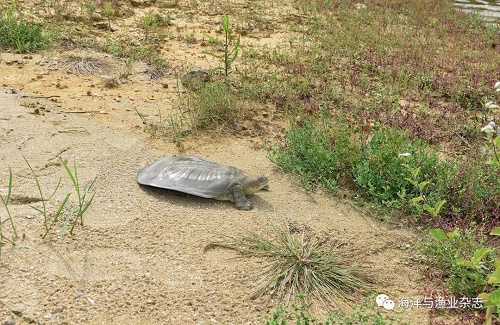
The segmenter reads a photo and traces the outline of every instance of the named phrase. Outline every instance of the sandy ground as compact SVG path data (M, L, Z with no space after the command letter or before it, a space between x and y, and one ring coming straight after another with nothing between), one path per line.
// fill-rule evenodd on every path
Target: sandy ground
M16 246L5 245L0 261L0 321L5 324L263 324L265 315L275 310L276 302L265 298L250 299L257 282L258 260L235 259L235 253L221 250L203 251L206 245L219 238L219 233L238 236L246 230L262 232L289 222L310 227L317 233L325 233L337 240L345 241L349 250L360 257L362 266L372 271L378 292L387 294L398 303L400 298L424 295L422 276L413 264L410 243L415 234L398 225L381 222L372 213L356 208L354 204L326 194L306 192L295 178L282 172L266 158L261 138L243 134L200 134L186 138L181 151L167 138L156 138L147 133L136 109L152 118L161 110L171 111L175 102L177 81L174 73L154 82L137 72L116 89L104 88L102 76L68 73L60 64L65 53L27 56L3 52L0 64L0 195L7 194L8 172L12 168L14 183L13 193L19 198L38 198L35 182L21 154L25 156L39 177L44 192L48 196L62 176L61 188L48 204L52 214L64 196L73 190L60 161L76 162L81 183L86 185L96 177L94 202L84 216L84 226L76 228L74 236L67 235L59 239L54 232L45 239L40 238L44 230L42 216L21 200L13 202L11 209L21 237ZM268 175L271 191L257 193L251 200L255 208L251 211L239 211L229 202L222 202L142 188L136 182L136 173L140 168L161 158L176 154L196 155L241 168L249 175ZM179 61L196 65L203 59L191 53L199 53L199 48L170 46L169 59L181 55ZM418 324L428 323L427 309L403 310L401 316ZM253 120L264 128L281 121L273 108L261 107L264 118ZM114 64L110 56L83 51L78 54L95 55ZM265 44L271 37L253 40ZM189 23L178 20L176 24L190 27ZM0 208L2 218L6 217L5 210Z
M265 151L255 149L256 139L230 136L212 137L194 137L187 140L185 154L203 156L219 162L240 167L250 175L269 175L271 191L258 193L251 199L255 207L253 211L237 211L231 203L184 196L160 191L143 189L135 182L136 173L143 166L163 157L179 153L175 145L163 139L154 139L133 124L129 125L117 114L110 113L104 122L98 114L75 114L65 105L45 99L21 98L34 95L20 91L13 95L10 88L1 88L0 100L1 156L0 172L1 194L5 195L8 179L8 166L13 169L14 195L38 198L35 182L20 153L26 157L40 178L43 190L48 194L56 185L59 177L64 178L58 194L50 204L53 213L64 194L73 191L59 160L77 161L80 182L87 184L96 177L94 202L85 215L85 226L77 228L75 235L42 240L44 218L26 204L12 205L13 215L23 239L14 247L7 246L2 255L0 302L1 318L16 320L16 325L33 320L43 323L166 324L186 323L259 324L274 306L272 302L250 300L252 291L255 287L254 271L259 262L235 259L232 253L218 250L203 252L204 246L219 238L217 233L237 235L247 230L260 232L288 222L308 225L318 232L326 232L336 239L346 241L355 253L366 255L364 265L374 271L380 291L399 297L420 295L418 270L409 266L411 253L403 250L412 238L411 233L376 221L368 215L362 214L350 204L328 195L307 193L294 178L281 172L266 157ZM34 107L45 107L43 115L34 114Z

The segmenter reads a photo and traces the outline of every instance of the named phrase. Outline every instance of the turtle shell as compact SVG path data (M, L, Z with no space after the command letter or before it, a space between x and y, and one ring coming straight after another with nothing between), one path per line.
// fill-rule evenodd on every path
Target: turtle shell
M137 180L139 184L177 191L205 198L216 198L222 194L226 193L236 184L240 184L246 177L241 170L235 167L222 165L200 157L182 156L172 156L158 161L139 170Z

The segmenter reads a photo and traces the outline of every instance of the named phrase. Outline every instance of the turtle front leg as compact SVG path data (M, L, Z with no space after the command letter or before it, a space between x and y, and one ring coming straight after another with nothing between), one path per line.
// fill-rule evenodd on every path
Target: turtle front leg
M252 203L248 201L244 193L243 187L240 185L238 185L234 187L233 192L233 197L236 207L241 210L251 210L253 207Z

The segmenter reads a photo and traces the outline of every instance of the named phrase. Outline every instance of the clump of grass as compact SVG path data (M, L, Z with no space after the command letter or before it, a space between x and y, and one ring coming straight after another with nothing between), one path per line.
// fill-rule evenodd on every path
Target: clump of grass
M60 186L62 177L60 177L55 188L52 193L49 197L45 196L40 183L38 175L37 175L29 162L23 154L22 156L29 168L34 178L37 189L39 193L42 206L40 207L30 206L35 210L40 213L43 217L44 222L45 232L42 238L45 238L55 224L59 219L69 199L70 193L66 195L62 202L60 204L57 210L52 217L49 214L49 208L47 202L51 200L58 190Z
M108 22L108 30L112 30L111 27L111 21L112 17L114 17L116 13L115 6L114 8L113 2L104 2L103 7L103 12L104 14L107 18Z
M94 185L95 179L82 191L79 183L76 163L74 163L72 171L63 160L62 163L74 187L78 201L78 205L71 208L67 211L66 207L69 202L71 193L67 193L64 198L58 206L55 213L51 213L49 207L48 203L54 196L57 192L61 183L62 177L60 177L56 186L51 195L47 197L44 193L38 176L24 155L22 155L30 170L34 178L36 186L40 195L41 207L31 206L31 207L43 216L45 232L41 238L45 238L59 221L63 214L67 213L59 232L59 237L62 237L65 233L67 228L70 227L70 234L73 234L75 226L79 223L83 226L83 216L92 203L95 193L89 198L88 197L89 193Z
M0 12L0 47L4 47L14 49L19 53L34 52L50 48L52 43L51 38L47 36L39 25L26 21L21 17L19 15L16 9L15 2L3 12Z
M127 56L128 55L124 47L119 41L112 39L109 33L106 36L105 43L102 48L102 50L106 53L113 55L115 57L122 58Z
M237 108L238 102L235 96L227 84L222 82L208 82L200 85L201 88L196 92L189 93L184 95L179 93L179 104L176 112L168 117L168 123L173 135L174 141L180 143L184 134L188 132L193 132L217 128L224 129L232 129L234 124L243 110Z
M236 107L237 103L236 99L231 90L226 84L217 82L210 82L200 89L199 94L193 94L194 98L192 102L191 117L191 125L193 129L198 130L210 128L217 126L222 126L231 129L235 121L240 110Z
M367 270L352 265L354 261L353 254L345 251L342 244L333 244L310 234L304 230L295 233L289 225L263 236L253 232L247 232L245 236L240 238L224 235L223 240L208 245L206 249L212 249L216 247L232 250L244 257L256 257L264 260L262 272L262 285L255 291L254 296L271 295L290 302L298 299L302 294L329 307L348 309L348 302L352 302L371 289L371 284Z
M67 162L61 161L73 185L78 201L78 206L72 208L65 221L63 228L70 224L71 226L70 230L70 234L73 234L74 229L75 225L79 222L82 227L83 225L83 216L92 203L95 196L95 193L92 194L89 199L89 194L93 187L96 180L96 178L88 185L82 190L79 183L77 166L75 161L73 165L73 170L70 169L66 163ZM76 214L76 217L72 218L72 214Z
M169 116L168 125L170 129L173 142L175 143L177 147L181 147L185 134L189 132L185 124L185 119L183 119L182 115L176 114L174 113Z
M164 77L166 69L169 67L169 63L156 51L151 51L146 58L147 67L144 73L148 76L153 80L156 79L160 79Z
M75 74L82 74L103 75L108 74L111 70L110 64L103 60L98 58L95 58L83 55L81 56L71 55L61 61L61 67Z

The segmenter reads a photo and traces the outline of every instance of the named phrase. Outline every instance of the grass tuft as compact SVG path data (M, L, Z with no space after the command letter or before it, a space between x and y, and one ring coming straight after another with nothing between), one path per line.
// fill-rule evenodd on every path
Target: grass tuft
M371 289L371 282L368 277L366 270L352 265L354 261L352 254L347 253L341 244L335 244L312 235L303 230L295 231L289 225L281 229L276 229L266 236L255 233L249 231L242 239L224 235L223 240L208 245L207 249L218 247L235 251L243 257L254 257L264 259L263 269L260 273L262 277L262 285L254 292L254 297L266 295L274 296L287 301L295 301L302 295L309 297L328 307L334 307L344 310L348 310L348 303L355 300Z
M62 60L61 66L65 69L75 74L107 75L111 71L111 67L109 63L101 59L84 56L78 56L72 55Z

